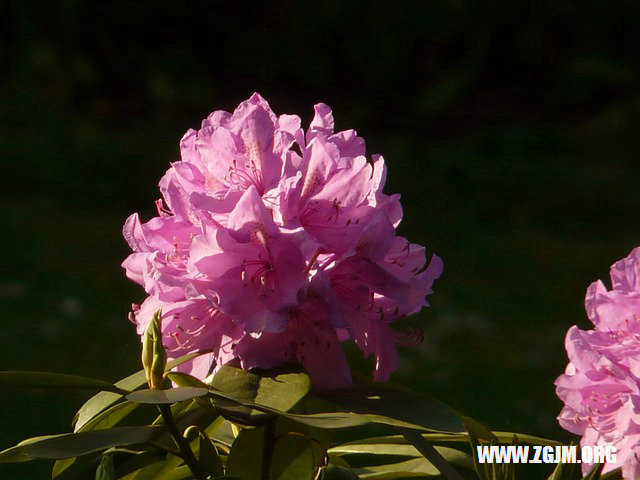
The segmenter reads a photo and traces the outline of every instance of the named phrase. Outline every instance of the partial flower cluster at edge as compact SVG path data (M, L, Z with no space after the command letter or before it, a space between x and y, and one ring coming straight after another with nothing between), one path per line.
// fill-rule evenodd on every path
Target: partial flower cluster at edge
M585 305L588 316L595 328L584 331L575 326L568 331L565 343L570 362L565 371L556 381L556 392L565 405L558 418L560 423L565 429L582 436L581 445L615 447L617 454L616 463L607 463L603 470L604 474L621 467L624 480L634 480L640 477L640 247L635 249L625 258L613 264L610 271L612 289L608 291L602 281L595 281L587 290ZM583 462L583 472L587 472L592 465Z

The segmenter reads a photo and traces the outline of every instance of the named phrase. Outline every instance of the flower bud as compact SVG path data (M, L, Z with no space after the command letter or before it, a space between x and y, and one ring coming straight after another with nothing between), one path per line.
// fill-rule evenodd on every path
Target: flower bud
M162 312L159 310L154 315L147 327L143 338L142 347L142 361L148 385L152 389L163 389L164 383L164 372L166 367L167 357L165 349L162 342L161 321Z

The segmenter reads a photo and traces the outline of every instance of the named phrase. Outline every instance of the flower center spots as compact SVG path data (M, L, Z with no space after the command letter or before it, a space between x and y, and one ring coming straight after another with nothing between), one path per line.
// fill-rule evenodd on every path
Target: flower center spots
M345 218L344 209L341 205L342 203L336 196L330 203L325 201L310 201L305 203L300 216L301 223L306 227L321 227L327 229L343 229L352 224L357 225L360 221L360 219Z
M270 261L259 258L255 260L243 260L241 274L241 279L243 287L252 287L258 289L258 293L261 298L265 298L275 291L275 283L272 278L273 267Z
M314 172L309 173L307 170L304 180L302 190L300 195L302 200L306 199L312 195L315 189L316 185L318 185L319 181L318 175Z
M292 309L290 313L290 320L287 325L287 335L289 340L290 346L285 353L289 355L295 355L302 364L305 360L305 350L310 347L321 348L327 351L331 350L332 344L318 334L322 327L321 321L313 320L303 312L298 309Z

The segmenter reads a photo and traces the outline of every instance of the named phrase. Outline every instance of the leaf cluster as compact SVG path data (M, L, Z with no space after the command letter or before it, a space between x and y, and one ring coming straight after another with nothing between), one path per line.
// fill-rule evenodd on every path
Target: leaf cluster
M225 365L205 382L172 369L197 355L191 354L168 363L165 369L165 389L148 389L144 369L114 384L93 379L41 372L0 372L0 385L7 387L68 388L99 391L80 408L72 422L73 432L30 438L0 453L0 463L50 459L55 461L52 471L52 479L67 480L94 477L101 480L180 480L185 479L300 480L387 479L429 477L450 479L513 480L517 478L515 464L479 464L474 453L479 445L517 444L558 445L553 441L528 435L490 431L480 423L462 415L436 399L391 385L356 385L351 388L323 394L311 391L310 378L301 371L280 369L255 373ZM558 465L548 480L581 480L579 465ZM602 476L599 464L582 480L619 479L619 472Z

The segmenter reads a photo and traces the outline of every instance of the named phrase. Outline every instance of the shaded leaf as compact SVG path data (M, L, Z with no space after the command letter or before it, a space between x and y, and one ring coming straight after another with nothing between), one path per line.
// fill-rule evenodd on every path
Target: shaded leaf
M184 466L184 462L182 458L172 454L167 454L165 460L156 464L150 465L143 468L144 472L144 475L148 475L152 472L153 473L150 478L157 480L169 478L173 475L176 475L175 472L179 467ZM133 477L137 480L138 480L138 477ZM146 476L141 478L147 478Z
M423 456L427 460L441 472L445 476L450 480L462 480L461 476L453 467L450 460L444 458L440 452L429 442L422 437L419 433L412 430L402 429L402 434ZM460 460L461 459L469 456L455 450L448 449L450 455L458 455ZM468 462L473 468L473 460L469 458Z
M99 457L101 456L101 452L97 452L79 457L71 457L71 458L56 460L54 468L57 466L55 477L52 471L52 477L56 480L76 480L80 478L89 478L95 475L96 466L99 462ZM63 463L68 460L68 463Z
M164 427L147 427L119 427L102 430L56 435L34 439L30 439L30 443L24 443L8 450L13 450L12 455L19 455L23 457L57 459L79 456L113 447L143 443L155 438L164 431ZM3 456L7 450L0 454L0 463Z
M165 376L179 387L195 387L208 389L210 385L208 385L197 378L185 373L181 372L168 372Z
M359 477L349 468L346 468L334 465L326 465L328 466L321 467L318 476L318 480L358 480Z
M561 445L560 442L539 437L518 433L497 431L492 432L501 443L509 443L516 434L519 442L532 445L547 445L552 446ZM401 435L388 435L390 436L370 437L342 444L345 446L363 444L361 445L382 443L383 444L408 444L407 440ZM465 432L463 433L426 433L420 434L427 440L435 443L448 442L469 442L469 434Z
M138 479L147 478L143 476L152 471L154 475L157 471L159 471L167 456L167 455L159 451L156 450L152 451L143 451L136 454L127 460L120 463L116 470L117 478L130 477Z
M236 476L245 480L261 480L266 427L261 427L252 429L244 429L240 431L233 444L227 460L226 471L226 475Z
M367 444L357 443L340 445L329 449L328 453L340 455L354 455L358 454L377 455L395 455L411 457L418 457L422 455L410 444L390 443L373 443Z
M604 464L595 464L589 472L582 480L596 480L600 479L600 475L604 467Z
M162 471L153 476L153 480L190 480L194 478L192 473L188 466L184 465L180 466L168 471ZM138 480L137 478L134 480Z
M109 454L105 454L107 455L102 455L100 463L96 471L95 480L115 480L115 470L114 465L113 456Z
M324 456L317 442L303 435L290 433L279 437L274 446L271 457L270 474L271 480L312 480L315 478L316 470L322 465Z
M556 467L549 478L549 480L580 480L582 476L580 465L576 463L559 463ZM570 446L576 446L576 442L572 442Z
M466 429L470 434L474 435L477 439L482 440L489 442L498 442L496 435L480 422L477 421L469 417L463 416L462 418Z
M462 432L466 430L462 416L445 404L427 395L414 392L407 389L385 385L362 385L333 391L328 397L343 410L359 413L374 414L402 421L408 424L419 425L427 430L450 432Z
M224 469L222 461L215 446L206 434L200 431L198 442L199 446L198 451L198 459L202 470L207 474L213 476L220 476L224 474Z
M147 404L172 404L178 402L203 396L209 393L208 389L204 388L190 387L178 387L176 388L161 390L146 389L133 392L127 395L127 400L138 403Z
M600 480L622 480L622 473L621 468L618 468L614 470L605 474L601 474Z
M153 462L123 476L119 477L119 480L158 480L161 478L160 473L163 469L164 463L162 460L157 462ZM192 478L191 473L188 471L188 475L183 476L182 478Z
M338 412L307 414L294 414L281 412L261 406L253 405L253 408L280 416L301 424L322 429L339 429L374 424L413 429L424 431L429 429L419 425L413 424L376 414L361 414L349 412Z
M124 401L112 406L95 417L88 422L81 428L77 431L89 431L110 428L116 425L124 418L137 408L139 404L129 401Z
M29 445L50 438L55 437L55 435L48 435L44 436L40 436L26 439L19 443L15 446L4 450L5 451L0 452L0 463L15 463L29 461L33 459L33 457L28 456L23 453L24 448Z
M360 468L353 468L354 471L360 479L370 479L383 480L410 477L439 476L440 473L433 465L423 458L416 458L396 463Z
M38 388L57 388L87 390L98 390L102 391L113 392L119 395L125 395L129 392L113 384L99 380L85 377L64 374L45 372L17 371L5 371L0 373L0 386L7 387Z
M419 457L423 455L411 444L393 443L355 443L355 442L337 446L329 449L327 453L341 455L393 455L411 457ZM473 469L473 462L470 455L455 449L439 446L433 447L446 459L452 463L462 466L468 469Z
M73 465L76 460L76 457L69 457L71 458L60 459L55 462L52 471L52 479L54 479L64 472L66 470Z
M76 414L72 423L76 432L80 430L84 425L95 416L112 405L121 400L122 396L109 392L101 392L88 400L80 409ZM116 382L115 386L121 389L132 391L137 389L146 384L145 372L141 370L120 381ZM166 369L167 371L204 353L191 353L174 360L167 363Z
M258 375L241 369L228 366L223 366L213 377L211 385L214 389L242 402L256 403L282 411L288 411L301 399L307 394L310 388L310 380L307 374L300 372L282 372L274 371L267 375Z

